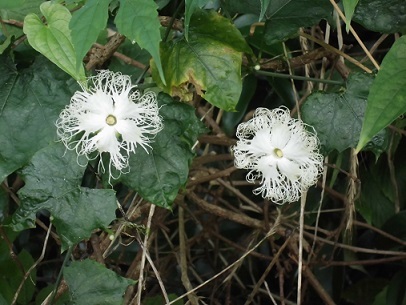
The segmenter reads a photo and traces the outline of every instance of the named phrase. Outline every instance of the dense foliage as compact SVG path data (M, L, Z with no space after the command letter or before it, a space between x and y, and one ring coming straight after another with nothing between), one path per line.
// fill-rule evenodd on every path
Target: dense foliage
M391 305L406 304L406 147L403 115L406 110L406 36L406 5L404 0L118 0L0 0L0 305L19 304L179 304L358 304ZM66 147L58 137L56 121L75 93L87 90L86 79L102 70L110 70L130 76L135 89L154 93L164 127L145 146L137 145L129 158L126 170L112 168L107 150L85 156ZM256 186L246 181L247 171L235 168L232 149L238 124L249 121L258 107L273 109L282 106L289 108L293 117L301 120L317 133L324 162L324 170L315 187L311 187L297 202L280 205L251 193Z

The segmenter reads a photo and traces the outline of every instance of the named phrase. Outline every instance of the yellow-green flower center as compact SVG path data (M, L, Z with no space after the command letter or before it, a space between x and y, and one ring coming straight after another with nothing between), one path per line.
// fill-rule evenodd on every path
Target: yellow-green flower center
M111 126L115 125L117 122L117 120L115 116L110 114L111 115L108 115L106 119L106 123Z
M274 153L277 157L281 158L283 157L283 153L281 149L277 148L274 149Z

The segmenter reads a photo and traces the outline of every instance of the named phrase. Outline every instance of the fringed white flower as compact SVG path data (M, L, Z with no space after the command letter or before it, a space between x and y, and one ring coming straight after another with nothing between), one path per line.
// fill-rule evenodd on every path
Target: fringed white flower
M109 180L111 176L111 165L121 173L128 165L130 153L134 153L138 144L148 152L150 138L155 136L163 127L162 120L159 114L159 109L155 93L149 92L142 95L134 87L129 76L107 70L102 70L95 76L88 78L88 84L80 84L83 90L75 92L70 103L61 113L56 123L58 136L68 149L75 150L78 155L84 155L88 158L100 156L105 152L110 154L109 166ZM104 171L102 159L98 166Z
M254 189L253 193L280 204L297 201L302 193L316 183L323 166L323 157L319 152L319 141L314 130L301 121L290 117L290 112L286 107L269 110L261 107L256 110L252 119L238 126L237 131L238 142L233 148L235 159L235 164L237 168L250 170L246 177L247 181L253 183L260 179L260 187Z

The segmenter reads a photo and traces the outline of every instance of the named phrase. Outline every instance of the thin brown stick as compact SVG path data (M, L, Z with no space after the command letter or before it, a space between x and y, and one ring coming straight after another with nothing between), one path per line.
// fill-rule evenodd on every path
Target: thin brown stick
M170 305L182 299L189 294L199 289L215 279L232 268L241 263L242 259L243 260L253 251L267 239L271 236L273 235L279 230L281 214L278 214L278 216L273 226L261 240L251 248L247 251L238 259L234 262L218 273L209 279L197 286L192 289L192 290L185 293L177 298L166 304L166 305Z
M16 254L13 249L13 245L12 243L4 231L2 226L0 226L0 235L1 239L3 239L6 244L8 248L9 254L11 258L15 263L20 270L22 275L26 273L23 265Z
M161 25L164 27L168 27L171 25L172 25L172 29L180 31L183 31L183 23L182 21L178 19L174 19L172 23L172 19L174 18L167 16L159 16L159 20Z
M354 225L370 229L370 230L374 231L383 236L404 246L406 246L406 242L384 231L380 229L366 223L361 222L356 220L354 220Z
M198 167L203 165L207 163L212 163L222 161L229 161L234 160L234 158L231 154L227 153L228 154L210 154L194 158L193 162L191 167Z
M271 262L270 262L260 278L256 283L253 289L248 297L246 303L245 301L244 305L248 305L251 304L260 287L264 282L269 273L279 258L280 255L289 243L291 236L289 236L285 241L278 251L275 255Z
M220 240L221 240L232 247L239 251L244 252L247 250L246 248L238 244L233 242L222 235L218 233L214 230L210 230L208 234L212 235ZM251 255L258 258L263 260L272 261L273 257L254 251L253 251L249 254Z
M97 234L92 234L90 240L93 250L93 254L90 257L99 263L105 265L105 263L102 252L100 248L100 242L99 238Z
M391 183L392 183L394 193L395 213L399 213L400 209L400 205L399 190L398 184L396 176L395 167L393 158L394 158L393 144L395 137L395 135L392 131L390 139L390 142L387 154L387 162L389 170Z
M332 241L329 240L318 236L316 236L316 239L321 242L338 247L349 250L353 252L367 253L372 254L385 255L402 256L406 258L406 252L394 251L385 250L373 249L359 247L353 246L348 245ZM314 236L313 234L305 231L304 234L305 235L313 238Z
M190 181L187 186L190 187L217 179L217 178L226 177L230 175L230 174L238 169L233 166L231 167L221 171L218 171L210 175L205 176L197 178L192 177L189 181Z
M131 65L137 68L142 70L146 69L146 66L143 64L121 53L116 51L112 55L117 58L121 60L127 64ZM104 49L106 47L98 43L95 43L92 45L100 49Z
M327 57L334 58L335 54L328 50L324 48L320 48L313 50L301 55L290 58L286 60L278 59L270 59L264 58L260 59L258 63L261 70L272 70L278 72L283 72L289 70L288 62L292 69L296 69L306 65L322 59L323 57ZM247 65L249 64L247 59L243 57L243 64Z
M200 198L192 191L188 191L185 196L193 202L206 211L210 213L226 219L254 228L263 230L264 226L263 222L252 218L244 214L238 214L229 210L225 209L209 203L204 200Z
M251 200L246 196L243 194L236 188L229 183L221 179L217 179L218 183L225 187L227 189L234 194L244 202L248 204L249 205L249 209L258 213L262 213L262 209L256 203Z
M308 267L303 267L303 272L306 277L309 281L312 286L317 292L326 305L335 305L335 303L329 294L328 294L320 283Z
M363 50L377 70L381 69L380 68L379 65L373 57L360 38L355 31L351 25L349 25L350 32L351 32ZM330 2L339 15L341 19L345 22L346 22L346 18L345 16L334 0L330 0Z
M20 28L23 28L24 23L20 21L12 19L5 20L3 19L2 18L1 23L12 25Z
M188 273L186 253L187 252L186 245L186 236L184 218L184 211L183 207L179 205L178 210L179 235L179 253L180 259L179 257L181 272L181 280L186 290L189 291L193 290L193 287L190 281L187 273ZM198 305L197 297L194 292L187 295L189 300L192 305Z
M230 138L227 137L223 135L202 135L204 136L200 136L198 140L201 143L205 143L217 145L226 146L232 146L236 144L237 142L237 140Z
M339 50L319 39L307 34L303 32L298 33L304 37L315 42L321 46L343 57L366 72L370 74L372 74L372 70L371 70L347 54Z
M363 260L347 261L338 261L316 262L316 264L321 264L327 266L325 267L334 266L343 266L364 265L375 265L380 264L397 261L402 260L406 260L405 256L393 256L395 257L390 257L378 259Z
M303 243L304 221L305 203L306 205L307 192L303 192L301 197L300 200L300 205L299 226L299 242L298 249L299 247L298 258L298 284L297 303L299 305L301 305L302 299L302 283L303 261Z
M49 226L47 233L45 237L44 244L41 253L40 257L37 260L27 271L24 275L24 276L13 298L11 305L15 305L17 301L18 297L25 282L28 278L31 273L38 265L44 258L46 249L48 242L49 237L52 227L52 222Z
M93 48L90 52L89 60L87 64L86 65L86 70L89 71L96 67L101 67L116 51L120 45L124 42L125 38L126 37L116 32L110 39L106 45L102 48Z
M223 134L223 132L222 130L215 120L209 115L208 115L213 109L213 107L208 110L205 109L201 107L200 106L197 110L198 112L206 122L212 129L216 134Z
M391 128L389 129L393 130L398 133L404 135L402 136L406 136L406 131L399 128L393 125L389 125L388 128Z
M3 188L7 193L13 200L19 207L20 205L20 200L17 195L13 192L11 188L9 188L4 181L1 185ZM37 218L35 219L36 224L46 231L48 231L48 226L45 225L42 221ZM51 233L50 233L52 237L58 245L61 245L60 239L59 237L55 232L51 231Z
M381 44L389 35L390 34L382 34L379 38L373 45L370 49L369 51L371 54L372 55ZM368 55L367 57L366 55L364 58L359 61L362 63L369 59Z

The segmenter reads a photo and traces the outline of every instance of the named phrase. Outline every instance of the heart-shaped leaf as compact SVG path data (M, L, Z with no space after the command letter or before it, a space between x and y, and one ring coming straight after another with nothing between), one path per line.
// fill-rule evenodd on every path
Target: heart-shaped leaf
M332 93L316 92L309 96L301 109L303 121L315 128L323 149L326 154L335 149L340 152L350 147L355 148L359 138L370 86L373 81L373 77L369 75L359 73L355 73L350 75L347 81L347 88L337 93ZM369 148L378 156L386 149L388 142L388 135L384 132L373 140Z
M77 65L76 60L76 54L72 43L69 26L71 15L67 8L59 4L51 2L45 2L39 7L47 22L45 25L42 21L36 14L30 14L25 17L23 30L26 35L31 46L46 57L64 71L78 81L84 81L86 77L84 70L83 65Z

